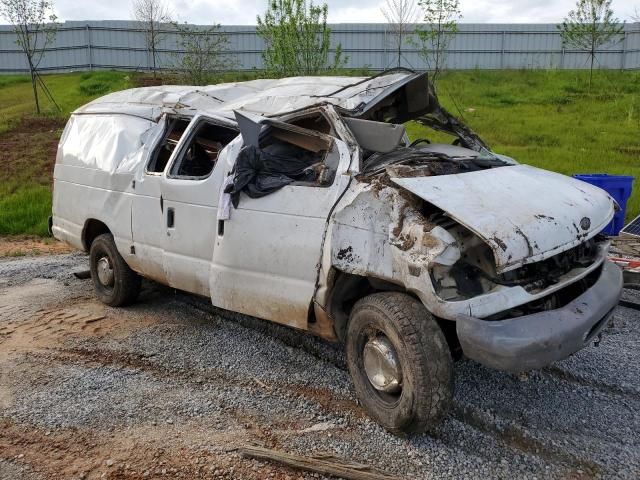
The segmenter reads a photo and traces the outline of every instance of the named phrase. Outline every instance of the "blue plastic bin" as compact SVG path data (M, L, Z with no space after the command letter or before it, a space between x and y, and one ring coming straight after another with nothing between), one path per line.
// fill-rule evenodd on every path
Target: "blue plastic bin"
M623 176L603 174L580 174L573 177L575 178L603 189L617 201L621 208L615 215L612 221L602 232L608 235L616 236L624 226L626 208L627 202L631 195L634 176Z

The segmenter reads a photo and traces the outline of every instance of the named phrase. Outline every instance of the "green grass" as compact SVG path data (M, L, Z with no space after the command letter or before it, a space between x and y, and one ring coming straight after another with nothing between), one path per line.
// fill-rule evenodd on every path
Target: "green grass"
M48 217L51 213L51 188L47 185L40 185L36 184L23 187L15 190L11 195L0 195L0 232L3 234L30 234L43 236L47 234L47 221Z
M627 207L627 220L640 213L640 73L600 71L595 74L593 87L589 93L586 72L553 71L487 71L451 72L442 77L437 87L441 103L455 116L463 116L466 123L486 141L494 151L513 157L520 162L569 175L580 173L603 173L633 176L637 178L634 191ZM407 126L411 138L427 137L442 142L444 137L416 124Z
M587 89L587 72L539 71L472 71L448 73L440 79L437 88L442 103L455 115L464 119L495 151L512 157L521 162L567 174L584 173L603 173L631 175L640 178L640 72L596 72L592 90ZM50 174L55 155L55 144L69 112L95 98L104 94L133 86L134 74L118 72L93 72L43 76L63 112L58 112L43 98L43 118L48 122L32 131L23 128L20 123L23 118L33 118L34 109L30 82L27 76L0 76L0 202L0 234L46 234L46 218L50 213ZM410 122L407 127L411 139L426 137L435 141L452 141L452 139ZM261 72L223 73L220 81L239 81L259 78ZM640 213L640 179L627 209L627 219ZM363 75L363 70L348 73Z
M69 113L78 107L104 94L131 87L132 83L129 74L118 72L93 72L81 74L43 75L43 79L62 111L59 111L41 94L42 116L36 117L30 80L28 76L0 76L0 234L31 234L43 236L47 234L47 219L51 212L51 173L54 160L56 144Z
M132 87L131 77L128 73L106 71L108 72L94 72L52 75L43 75L42 78L62 111L57 111L54 105L40 92L42 116L49 117L67 118L70 112L82 105L94 99L107 93ZM28 76L17 75L15 76L0 76L0 134L11 129L25 116L35 114L35 109L31 84Z

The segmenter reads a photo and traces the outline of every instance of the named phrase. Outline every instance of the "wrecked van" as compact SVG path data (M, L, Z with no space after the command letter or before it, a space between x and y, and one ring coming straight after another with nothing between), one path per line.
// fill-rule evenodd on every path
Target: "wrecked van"
M599 233L612 218L616 204L603 190L561 175L522 164L491 151L481 138L441 107L426 74L398 69L369 78L337 77L301 77L196 87L174 86L139 88L107 95L78 109L71 116L60 141L54 175L52 231L56 238L89 252L91 274L97 297L107 305L124 306L137 299L141 276L210 299L215 306L293 327L343 344L358 398L371 416L393 433L422 432L434 428L447 412L452 398L453 360L464 355L491 368L516 372L543 367L588 345L603 329L621 297L622 271L606 259L607 239ZM433 130L433 136L410 141L403 123L415 121Z

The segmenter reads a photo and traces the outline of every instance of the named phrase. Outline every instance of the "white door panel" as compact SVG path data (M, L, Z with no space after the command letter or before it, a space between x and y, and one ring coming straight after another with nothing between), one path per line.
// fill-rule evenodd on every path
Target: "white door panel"
M167 283L163 262L163 250L166 233L163 221L163 211L160 199L161 197L162 176L157 174L145 174L141 180L136 182L132 204L132 226L135 254L128 258L128 263L132 268L146 277L162 283Z
M164 215L163 224L165 231L163 262L166 277L171 287L209 297L209 274L216 236L217 216L217 208L219 193L228 156L239 149L235 141L228 144L219 154L212 172L207 178L199 179L166 176L186 144L191 141L192 133L204 122L218 124L217 118L200 116L194 119L180 141L165 173L162 185L162 191L164 206Z
M194 182L187 180L172 180L172 182L184 182L183 185L174 185L162 193L167 196L164 201L165 207L164 220L166 229L163 261L165 272L169 285L176 288L205 296L209 296L209 269L214 246L217 209L214 200L216 189L213 182L209 180L199 185L193 185ZM210 205L196 205L184 201L190 197L194 190L205 190L211 193ZM173 226L168 225L169 215L173 215Z
M317 187L298 185L290 185L262 198L252 199L242 193L238 209L232 209L230 219L224 223L224 234L217 234L211 269L210 293L213 305L300 328L307 328L308 311L315 289L327 219L333 206L348 184L349 176L338 173L330 187ZM348 149L343 142L336 140L336 154L340 156L337 172L347 172L350 158Z

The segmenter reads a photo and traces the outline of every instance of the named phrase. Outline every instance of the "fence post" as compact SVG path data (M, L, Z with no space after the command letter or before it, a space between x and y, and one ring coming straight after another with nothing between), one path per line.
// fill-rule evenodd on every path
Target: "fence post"
M621 61L621 70L625 71L626 67L626 59L627 41L627 37L626 30L623 30L622 46Z
M388 59L388 42L387 31L387 27L385 24L384 30L383 41L384 47L384 51L383 56L384 54L383 65L384 65L383 70L387 68L389 64Z
M500 69L504 69L504 65L505 47L505 43L506 31L502 29L501 48L500 67Z
M87 50L87 63L89 67L89 70L92 71L93 69L92 59L91 42L91 35L90 28L89 24L86 24L85 29L85 35Z

